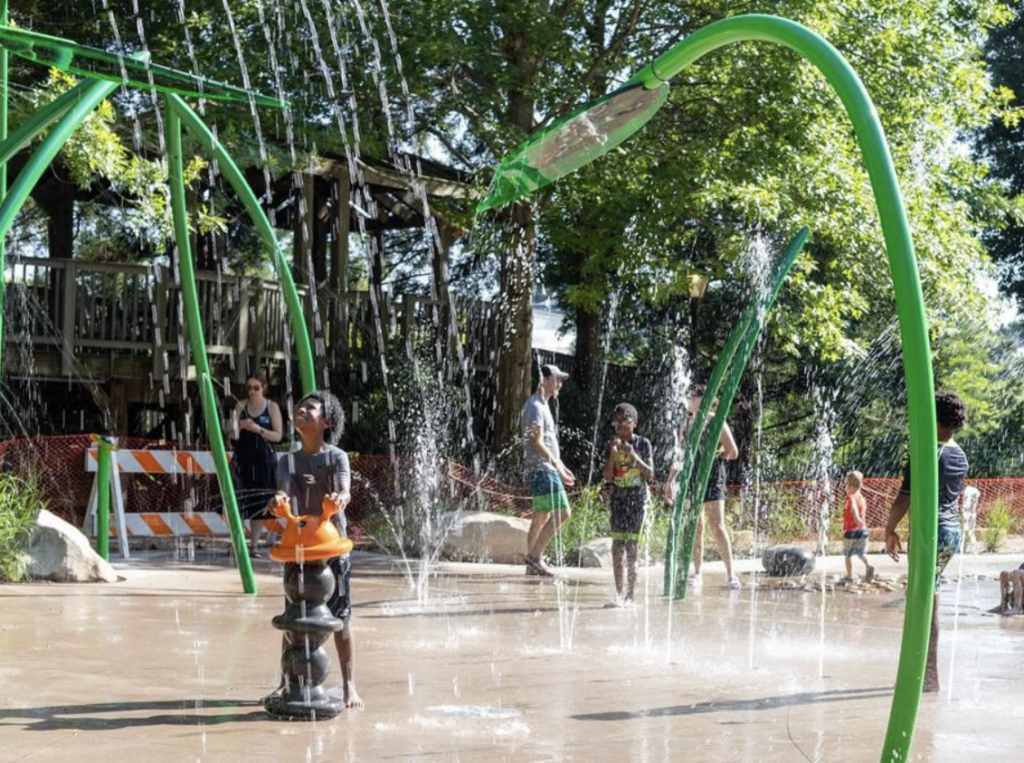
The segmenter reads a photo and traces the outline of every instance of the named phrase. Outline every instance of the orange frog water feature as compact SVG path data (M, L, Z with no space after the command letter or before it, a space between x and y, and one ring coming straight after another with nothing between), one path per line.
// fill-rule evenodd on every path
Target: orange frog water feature
M286 526L280 541L270 550L270 558L280 562L295 562L320 561L344 555L350 552L354 543L349 539L341 536L336 526L329 519L338 512L340 507L325 497L322 503L322 512L320 516L305 515L296 517L291 510L290 504L286 499L279 502L271 509L276 516L285 520Z

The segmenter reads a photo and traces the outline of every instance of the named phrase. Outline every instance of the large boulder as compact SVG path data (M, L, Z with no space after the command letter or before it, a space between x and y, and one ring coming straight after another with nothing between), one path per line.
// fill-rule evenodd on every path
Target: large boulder
M761 560L767 575L778 577L796 577L811 573L815 566L815 558L812 552L795 545L778 545L767 548Z
M29 545L26 573L28 579L45 580L57 582L116 582L118 578L112 567L93 550L88 539L80 530L46 510L41 510Z
M611 568L613 563L612 558L612 538L598 538L585 544L580 548L579 555L579 563L581 567L598 568Z
M464 512L455 523L443 546L443 554L451 560L517 564L522 563L525 559L530 520L488 512Z

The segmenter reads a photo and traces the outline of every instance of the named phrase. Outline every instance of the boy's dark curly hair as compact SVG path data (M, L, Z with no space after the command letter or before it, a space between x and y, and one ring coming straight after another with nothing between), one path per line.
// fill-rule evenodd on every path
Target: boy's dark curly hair
M321 403L324 411L324 417L328 425L325 434L326 441L333 445L337 445L344 431L345 415L342 405L336 396L327 389L319 389L303 396L298 402L297 406L307 399L314 399Z
M937 391L936 396L936 410L937 420L939 424L955 430L961 429L967 423L967 410L966 405L959 395L950 391Z
M638 422L638 413L636 409L632 404L626 403L619 403L613 411L613 419L618 416L621 415L634 421L634 422Z

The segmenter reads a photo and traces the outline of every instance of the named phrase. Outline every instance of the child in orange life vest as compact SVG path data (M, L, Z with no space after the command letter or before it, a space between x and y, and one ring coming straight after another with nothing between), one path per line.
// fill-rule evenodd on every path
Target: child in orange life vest
M846 581L852 581L852 557L857 556L865 566L865 580L869 581L873 579L875 570L868 562L866 558L868 531L866 520L867 502L861 491L864 475L858 471L851 471L846 475L845 486L847 496L844 509L843 542L843 551L846 570Z

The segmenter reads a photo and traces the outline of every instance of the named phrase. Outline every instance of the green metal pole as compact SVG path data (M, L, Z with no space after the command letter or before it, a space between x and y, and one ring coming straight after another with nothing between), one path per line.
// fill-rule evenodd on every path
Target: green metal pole
M99 435L93 435L92 439L97 447L97 552L104 560L109 561L109 537L110 485L112 473L112 462L111 451L113 444Z
M641 70L630 81L652 87L671 78L706 54L733 42L762 41L777 43L797 51L815 65L836 92L853 125L875 197L886 246L898 314L907 391L910 438L910 467L914 477L910 522L916 552L909 559L909 579L901 651L890 718L881 758L882 763L907 760L919 705L930 632L937 537L938 468L935 450L937 435L934 402L934 388L926 313L911 234L897 178L880 121L870 98L858 76L842 55L821 36L794 21L763 15L734 16L702 28Z
M705 393L695 415L683 449L682 464L677 480L679 489L670 522L669 534L666 540L664 582L664 593L671 599L680 595L677 586L680 578L678 552L679 535L683 529L684 508L687 500L697 453L708 448L701 448L701 440L704 434L704 426L725 372L756 315L756 305L750 303L729 336L707 382ZM685 597L685 589L680 593Z
M235 190L253 222L262 241L272 258L285 299L291 331L296 347L303 393L308 394L316 389L314 357L300 299L290 270L277 241L275 233L258 200L241 171L228 153L194 111L178 95L168 95L169 107L218 163L218 168Z
M704 495L716 455L719 440L735 395L765 321L785 280L793 267L809 236L809 231L805 226L794 238L776 264L766 290L762 293L754 296L731 333L711 375L687 443L687 450L691 452L689 464L692 470L694 449L702 454L693 488L689 508L682 523L683 532L682 559L677 563L674 558L671 565L675 575L669 582L667 595L685 599L689 576L689 567L696 535L696 527L702 506L700 498ZM706 432L701 432L707 413L714 404L715 398L719 399L718 408ZM679 494L684 495L685 486L690 484L690 468L679 475L680 485ZM676 515L684 511L685 500L677 500L672 525L677 528L680 524ZM699 445L703 434L703 446Z
M4 239L15 217L41 176L50 165L73 132L106 97L119 86L115 83L101 81L84 84L72 92L78 93L76 102L56 125L26 163L0 205L0 242ZM0 359L2 359L3 307L5 292L5 280L2 276L5 265L2 248L0 248Z
M177 110L171 106L167 112L167 134L168 170L175 240L177 247L181 291L192 352L197 371L199 389L210 448L215 464L219 487L223 499L245 593L256 594L256 584L225 450L220 418L211 376L199 306L190 245L189 225L183 172L181 119Z
M90 81L78 85L39 109L35 112L23 123L7 135L6 139L0 142L0 160L4 165L15 154L47 128L50 123L64 115L82 96L83 92L94 83Z
M8 69L9 57L8 52L5 48L0 50L0 142L6 141L8 134ZM0 342L2 342L3 310L6 282L4 271L6 234L0 236ZM7 156L0 160L0 205L2 205L7 193ZM9 20L8 11L8 0L0 0L0 25L6 26Z

